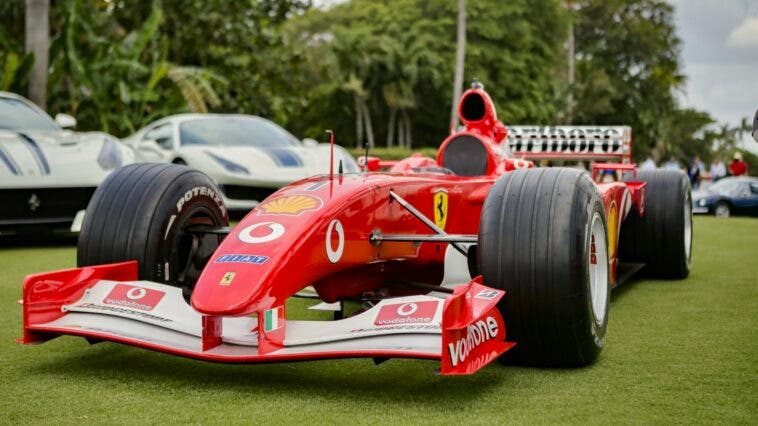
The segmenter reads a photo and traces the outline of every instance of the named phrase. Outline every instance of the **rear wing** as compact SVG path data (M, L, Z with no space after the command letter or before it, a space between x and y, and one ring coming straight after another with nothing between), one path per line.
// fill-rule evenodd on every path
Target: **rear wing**
M617 159L623 163L631 163L632 130L630 126L509 126L506 141L508 148L516 158L532 160L602 160Z

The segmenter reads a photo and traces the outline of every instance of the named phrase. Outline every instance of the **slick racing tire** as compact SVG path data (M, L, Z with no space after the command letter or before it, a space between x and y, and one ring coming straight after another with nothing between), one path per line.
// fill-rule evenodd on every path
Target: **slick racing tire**
M189 297L202 269L224 237L214 234L191 234L186 232L188 227L195 225L203 225L219 227L228 225L228 215L218 188L210 178L201 172L182 165L144 163L130 165L114 171L96 190L87 208L78 243L77 262L79 266L96 265L134 260L138 261L139 279L169 284L182 288L185 298Z
M646 263L643 271L645 275L657 278L680 279L688 277L691 268L692 240L693 232L691 190L688 176L679 171L665 170L646 170L638 172L636 178L631 177L627 180L646 181L644 209L643 216L639 215L637 209L633 209L621 227L619 241L619 261L624 262Z
M501 361L536 366L583 366L592 363L598 356L604 345L609 313L609 267L605 213L600 192L586 172L565 168L537 168L516 170L499 178L488 193L483 207L478 237L478 261L484 284L507 292L498 306L507 327L507 340L516 342L516 346L501 357Z

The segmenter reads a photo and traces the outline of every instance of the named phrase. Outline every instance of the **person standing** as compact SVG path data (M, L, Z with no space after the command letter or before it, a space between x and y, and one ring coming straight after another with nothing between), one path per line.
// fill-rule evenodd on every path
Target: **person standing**
M673 156L664 164L663 168L667 170L681 170L679 163Z
M704 174L704 165L697 155L692 157L690 165L688 169L688 174L692 188L695 189L697 188L700 180Z
M724 164L721 159L717 157L712 162L710 166L709 173L711 177L713 182L715 182L722 178L726 176L726 168Z
M649 156L648 156L644 162L640 165L639 169L642 170L653 170L657 167L654 160Z
M742 154L739 152L735 152L733 159L729 166L729 173L733 176L742 176L748 174L747 166L746 162L742 158Z

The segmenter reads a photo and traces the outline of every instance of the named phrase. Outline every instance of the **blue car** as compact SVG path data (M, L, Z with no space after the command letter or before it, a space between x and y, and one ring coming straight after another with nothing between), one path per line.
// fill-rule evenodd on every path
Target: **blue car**
M693 205L693 213L709 214L713 214L718 217L728 217L732 215L739 215L758 216L758 178L752 177L729 177L720 180L704 190L694 192L692 195Z

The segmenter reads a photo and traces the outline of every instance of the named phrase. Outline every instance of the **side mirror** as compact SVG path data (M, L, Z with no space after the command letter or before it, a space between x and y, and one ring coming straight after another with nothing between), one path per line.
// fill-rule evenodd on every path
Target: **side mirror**
M76 119L72 116L67 114L62 113L58 113L55 117L55 122L63 128L74 128L77 123Z
M381 164L380 166L381 161L379 157L375 157L371 156L368 157L364 156L359 156L357 159L358 165L363 169L369 171L379 171L381 168Z
M758 110L757 110L754 117L752 129L752 136L755 141L758 142Z

